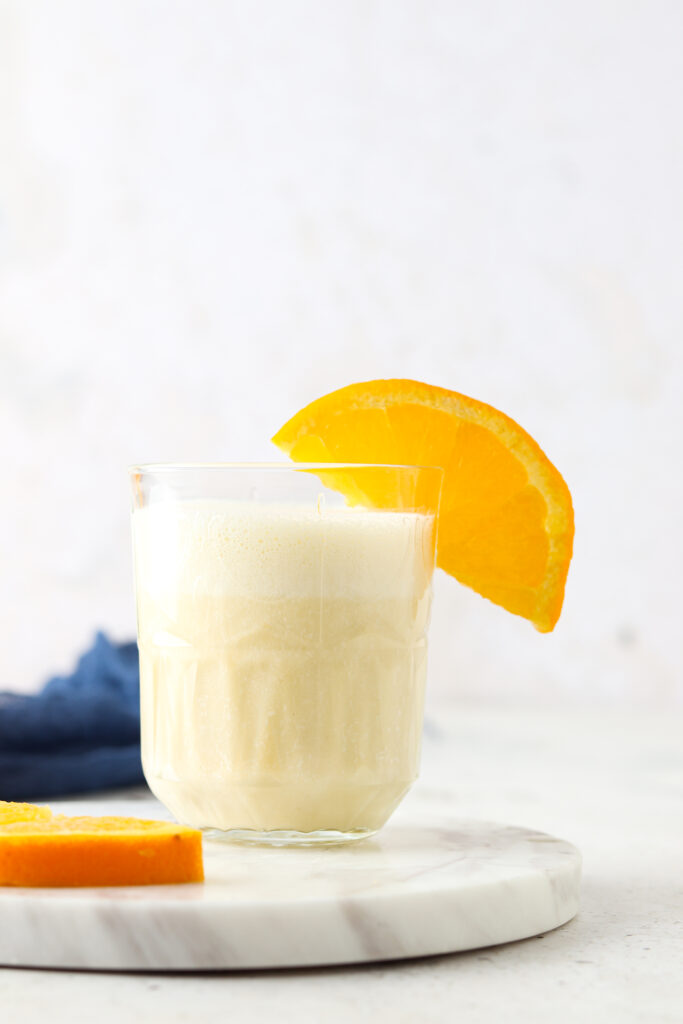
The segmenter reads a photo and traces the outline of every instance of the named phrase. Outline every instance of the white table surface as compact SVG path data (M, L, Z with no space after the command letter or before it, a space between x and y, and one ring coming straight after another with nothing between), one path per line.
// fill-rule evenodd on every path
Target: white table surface
M73 1022L181 1022L197 1020L315 1022L361 1021L429 1024L456 1019L460 1022L612 1021L651 1024L683 1021L683 716L678 712L591 710L520 710L438 707L428 712L422 776L409 798L411 814L434 822L445 812L538 828L574 842L584 854L582 909L575 921L542 937L472 952L407 962L341 968L182 975L93 973L0 968L0 1002L3 1024L69 1020ZM116 801L136 799L133 792L102 800L103 814Z

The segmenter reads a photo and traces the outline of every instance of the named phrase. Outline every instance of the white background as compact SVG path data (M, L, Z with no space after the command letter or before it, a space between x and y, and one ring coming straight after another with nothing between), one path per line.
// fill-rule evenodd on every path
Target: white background
M554 635L544 636L445 577L437 579L430 680L433 701L683 703L680 624L683 265L683 136L681 130L683 6L675 0L579 0L571 4L529 0L357 0L119 0L0 0L0 622L0 687L32 690L54 671L68 669L99 626L121 640L134 634L126 466L134 461L277 459L268 438L303 403L357 379L406 376L462 391L503 408L530 431L565 475L575 497L577 535L564 612Z

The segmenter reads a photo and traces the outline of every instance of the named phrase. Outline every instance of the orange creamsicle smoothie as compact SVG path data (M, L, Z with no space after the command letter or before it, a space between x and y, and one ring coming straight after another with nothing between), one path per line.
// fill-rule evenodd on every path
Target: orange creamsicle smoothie
M419 759L435 535L434 517L417 513L246 503L218 500L155 502L133 513L140 657L143 765L151 789L182 823L225 830L367 833L385 823L416 777Z

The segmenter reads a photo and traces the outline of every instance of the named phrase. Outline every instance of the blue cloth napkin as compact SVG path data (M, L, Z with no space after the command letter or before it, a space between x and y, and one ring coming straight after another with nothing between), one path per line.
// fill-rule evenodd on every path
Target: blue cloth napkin
M14 801L33 800L144 783L140 754L139 682L138 650L135 643L114 644L102 633L98 633L92 647L81 657L73 675L51 679L38 694L28 696L0 691L0 799Z

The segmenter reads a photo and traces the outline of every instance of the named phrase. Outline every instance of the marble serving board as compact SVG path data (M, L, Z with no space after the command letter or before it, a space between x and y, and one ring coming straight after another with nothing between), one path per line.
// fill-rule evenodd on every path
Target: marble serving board
M581 861L578 851L569 843L527 829L473 821L441 821L433 825L404 814L375 837L347 846L316 848L271 848L204 840L205 883L188 885L87 889L0 889L0 964L39 967L132 970L224 970L323 965L408 958L479 948L533 936L564 924L578 912ZM135 805L137 816L161 817L160 806L152 801ZM70 813L112 813L90 801L69 808Z

